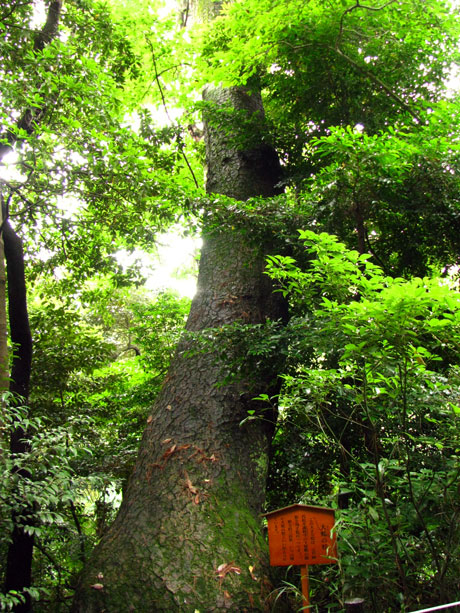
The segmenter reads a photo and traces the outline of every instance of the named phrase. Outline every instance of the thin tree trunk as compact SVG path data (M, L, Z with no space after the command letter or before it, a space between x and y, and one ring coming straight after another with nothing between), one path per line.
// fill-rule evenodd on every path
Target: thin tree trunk
M3 232L0 232L0 394L9 390L9 357L7 339L7 321L6 280L5 257L3 236ZM3 206L0 206L0 227L3 227L3 216L2 212ZM2 413L1 421L2 420L4 408L3 404L0 409Z
M1 229L0 234L6 258L6 275L8 291L8 311L11 342L13 346L13 356L9 388L18 403L28 402L32 354L32 341L28 317L23 246L21 240L9 223L7 211L2 198ZM31 585L34 538L23 529L24 523L33 522L34 509L30 505L13 511L13 531L8 549L4 587L5 591L15 590L20 593ZM52 0L48 6L47 19L41 30L35 34L33 49L34 53L40 53L57 35L63 0ZM0 254L0 387L4 381L4 364L2 344L6 330L6 311L5 280L2 251ZM42 118L46 108L25 109L16 126L31 136L34 132L37 124ZM29 442L28 433L22 428L18 428L11 434L10 451L13 458L29 451ZM12 151L18 140L15 132L7 131L0 146L0 161ZM15 606L14 613L28 613L32 610L30 596L26 595L25 602ZM28 472L21 469L17 473L26 478L30 478Z
M181 342L148 422L136 464L117 518L97 548L82 575L72 611L80 613L158 612L263 611L267 609L267 596L271 589L266 542L262 531L260 515L264 499L269 447L274 425L264 420L249 421L240 426L251 408L259 408L252 398L262 392L272 393L276 387L276 365L271 363L254 379L254 374L243 368L238 384L220 385L225 374L213 354L197 351L200 346L186 336ZM261 323L268 317L275 319L285 316L285 305L279 294L273 294L268 277L263 274L265 245L253 244L248 236L227 228L213 229L210 223L205 233L200 263L197 294L193 300L187 326L189 333L236 322ZM229 145L228 135L215 126L206 129L208 173L208 190L244 200L252 196L274 196L280 170L276 154L259 138L259 144L243 151ZM206 99L220 105L232 104L237 110L263 119L261 98L240 88L229 90L207 90Z
M8 306L11 341L14 349L12 364L10 390L15 396L14 402L22 403L27 402L31 369L32 349L32 342L28 318L23 251L22 242L6 220L3 229L8 281ZM23 528L24 523L33 521L34 509L26 505L22 508L16 508L13 512L13 529L12 540L8 549L5 583L5 591L15 590L20 592L31 585L31 579L33 544L33 535L27 533ZM10 449L13 458L29 451L28 433L20 426L11 434ZM31 598L27 595L24 603L14 606L14 613L28 613L31 609ZM31 477L27 472L21 469L17 472L24 477Z
M7 311L6 288L6 273L3 235L0 231L0 396L9 390L9 357L7 337ZM7 415L8 407L0 398L0 425L4 426L4 422ZM7 448L7 437L3 433L0 449L0 462L4 461L4 452ZM3 207L0 198L0 228L3 222L3 218L2 211Z

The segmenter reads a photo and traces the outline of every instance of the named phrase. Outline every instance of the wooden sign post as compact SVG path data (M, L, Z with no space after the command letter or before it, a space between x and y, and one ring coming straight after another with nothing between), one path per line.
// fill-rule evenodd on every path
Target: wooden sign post
M309 565L333 563L337 561L337 547L335 535L332 531L335 521L334 509L299 504L295 504L271 512L264 515L268 522L268 530L270 565L275 566L284 566L297 565L301 566L301 579L304 611L310 612L308 569Z

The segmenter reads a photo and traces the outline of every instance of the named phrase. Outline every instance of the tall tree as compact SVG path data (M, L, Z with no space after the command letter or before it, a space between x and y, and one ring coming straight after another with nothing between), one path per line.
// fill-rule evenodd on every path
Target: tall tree
M91 271L113 265L113 261L100 255L114 252L118 244L113 238L120 235L120 227L114 227L108 233L101 232L101 225L106 229L112 219L101 221L101 210L82 213L78 222L56 206L59 196L80 190L91 204L106 198L109 191L105 181L103 197L87 171L94 155L107 161L109 154L120 155L121 147L127 160L134 160L133 143L137 138L131 131L120 126L115 84L123 82L127 74L135 73L136 59L123 32L115 27L109 10L96 2L83 3L68 1L64 12L62 0L47 2L46 21L39 29L32 25L36 3L5 2L0 9L0 21L4 34L0 43L2 86L1 104L0 163L12 150L18 154L20 168L27 178L17 181L1 178L2 220L0 230L5 246L10 334L13 350L10 390L16 404L27 402L31 369L31 339L27 311L24 248L31 235L36 248L44 236L59 265L73 251L74 260L83 260ZM29 611L34 538L38 509L27 500L13 508L13 531L6 562L5 590L17 593L23 601L15 605L15 612ZM22 481L31 479L23 461L30 449L28 428L18 427L11 435L11 456L17 459L16 475L20 491ZM126 166L142 174L151 162L150 156L145 156L145 166L127 161ZM122 197L123 187L110 173L118 197ZM67 157L79 150L77 166L68 163ZM90 247L87 240L91 234L97 238ZM0 354L3 367L6 359L4 350ZM94 122L96 118L101 122L96 131ZM143 201L148 203L148 196L144 192ZM84 254L80 245L85 240ZM80 274L89 274L80 267ZM5 335L0 326L2 341ZM92 234L97 224L100 229ZM4 301L0 308L6 310Z
M261 393L274 393L277 386L277 366L274 362L255 372L250 372L248 363L243 364L237 380L223 382L228 375L213 352L200 349L200 333L236 322L255 324L286 317L285 304L264 274L264 258L271 240L251 240L248 224L245 232L218 226L210 213L204 227L197 293L193 301L186 328L187 333L181 342L147 424L137 461L116 520L102 540L82 575L73 610L83 612L132 610L137 611L187 611L204 610L263 611L270 588L266 545L261 528L260 515L264 501L269 449L275 415L268 419L241 424L250 409L260 411L260 404L252 399ZM207 87L204 95L208 114L205 133L207 164L207 192L245 201L252 197L270 197L279 193L280 167L276 153L268 144L261 95L244 87L221 89ZM253 129L242 148L235 133L228 133L215 117L230 110Z
M7 331L8 327L7 316L7 311L6 307L7 303L6 298L6 275L4 251L4 243L3 236L0 234L0 389L2 393L8 390L9 384L9 359L7 339ZM0 216L0 225L3 225L3 215ZM4 410L2 406L0 410ZM3 208L1 205L0 210Z
M13 403L28 403L32 358L32 341L28 316L23 243L8 220L8 209L2 197L2 222L1 245L4 249L4 254L0 252L0 258L5 257L8 300L8 316L13 355L9 389L13 396ZM33 523L33 508L26 500L24 506L13 510L13 530L7 556L5 580L5 592L15 591L24 596L23 601L14 606L15 613L25 613L31 609L31 599L27 589L31 587L34 533L26 528L27 524ZM5 141L0 148L0 161L11 151L21 130L29 136L34 130L34 123L39 120L42 109L33 107L26 109L16 123L15 130L7 132ZM34 53L40 53L56 36L63 1L58 0L50 3L45 24L35 37L33 47ZM13 457L26 453L29 448L28 432L21 426L12 431L10 443L10 450ZM26 476L31 476L23 469L14 469ZM6 311L3 301L0 310ZM5 301L4 293L0 298Z
M117 519L99 544L81 579L74 606L74 612L118 611L121 607L138 611L264 610L264 590L268 583L264 541L257 516L262 504L269 444L273 429L270 420L247 421L240 426L249 409L260 410L251 397L276 390L276 363L272 363L253 376L246 363L241 368L238 380L231 383L212 352L202 352L194 337L183 338L144 433L138 459ZM281 133L289 128L291 138L286 140L283 160L292 168L293 186L300 189L312 171L311 159L304 160L312 135L322 135L332 124L365 121L374 133L391 120L418 121L417 105L436 97L426 83L439 85L446 73L444 59L437 53L431 70L418 81L413 74L430 52L424 41L443 36L440 16L448 13L437 2L421 28L408 37L408 21L397 2L371 8L358 4L345 8L342 3L264 2L247 1L227 4L226 12L214 22L204 52L210 64L210 80L223 82L229 87L205 89L207 177L207 191L240 200L277 195L280 178L279 164L273 149L268 145L257 81L266 87L272 103L271 117ZM270 237L251 239L251 224L242 222L243 232L218 225L211 211L205 220L197 296L193 300L187 330L196 334L234 322L254 324L283 316L283 308L262 275ZM423 16L421 2L410 3L412 15ZM209 4L211 16L221 8L221 1ZM446 49L454 49L453 39L444 36ZM359 85L359 97L348 91ZM312 86L310 77L314 68L316 78Z
M388 164L378 172L382 177L378 200L373 186L374 154L369 165L356 151L361 138L347 130L335 133L343 150L347 133L351 153L338 156L333 142L313 145L312 135L328 135L331 125L361 122L371 135L394 121L412 132L427 100L433 104L447 69L443 52L452 49L453 39L443 39L443 3L430 2L431 12L416 0L403 6L393 1L375 7L317 2L237 1L214 29L206 50L216 80L224 79L228 89L207 87L205 98L208 181L209 205L204 217L204 238L198 293L190 315L187 331L149 421L138 461L118 519L101 544L82 579L75 610L170 610L262 609L266 577L265 547L258 520L273 419L245 421L248 409L259 415L264 408L251 399L261 393L276 391L276 363L251 371L254 362L238 362L230 350L229 363L238 363L237 373L224 369L213 352L203 352L201 338L218 334L228 322L249 325L284 316L284 305L272 296L270 284L263 274L265 253L270 250L270 232L256 232L235 200L277 195L281 168L268 140L255 73L269 97L269 118L276 127L285 170L300 202L310 188L313 169L319 178L311 220L317 225L346 218L343 231L352 242L357 234L363 252L368 232L380 239L391 226L382 203L388 187ZM103 28L95 27L105 8L90 1L67 0L65 13L66 35L35 49L40 60L20 51L40 39L22 34L33 3L3 3L1 19L14 22L1 43L4 56L16 58L3 69L2 109L12 125L3 134L5 151L15 139L22 142L22 168L33 171L25 185L5 187L19 206L12 212L47 236L52 255L48 267L71 260L81 277L106 269L123 233L147 245L160 219L172 216L152 203L156 193L168 201L158 168L172 169L158 151L159 140L142 112L141 139L120 129L116 119L124 115L112 87L136 61L119 40L112 45L110 20L102 19ZM417 201L426 202L430 191L430 219L439 215L437 181L418 182L424 168L414 157L414 173L392 200L393 210L399 212L401 192L407 205L413 203L414 183L422 184ZM52 209L59 192L80 196L86 207L77 220ZM367 213L379 208L381 223L356 226L348 213L358 204ZM438 227L456 229L451 193L456 190L456 180L450 183L446 220ZM451 173L452 165L434 156L441 179ZM357 202L353 188L367 178L360 192L367 198ZM418 210L398 227L404 229L420 217ZM33 88L24 87L26 72L33 72ZM392 245L372 251L381 255L399 249ZM410 30L420 16L428 27ZM210 15L223 4L216 0L210 4ZM183 22L188 21L190 2L185 3ZM169 38L160 53L168 57ZM164 69L154 66L156 82ZM280 215L281 201L270 208ZM432 242L423 243L423 253L429 252ZM60 2L50 2L50 16ZM399 159L393 183L399 182ZM57 30L44 26L51 38ZM417 70L428 61L419 80ZM347 181L333 183L341 173ZM325 156L311 157L314 148ZM178 142L183 136L172 129Z

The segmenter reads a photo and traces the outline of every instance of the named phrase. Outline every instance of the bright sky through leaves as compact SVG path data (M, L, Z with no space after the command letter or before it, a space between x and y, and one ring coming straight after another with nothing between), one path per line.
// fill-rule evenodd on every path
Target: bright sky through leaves
M166 289L172 289L176 291L182 296L192 298L196 291L196 260L201 244L201 239L181 236L179 230L173 230L158 237L157 242L157 254L149 254L140 250L136 250L131 253L120 251L117 259L124 266L133 265L136 261L141 262L141 272L146 278L145 288L155 291Z

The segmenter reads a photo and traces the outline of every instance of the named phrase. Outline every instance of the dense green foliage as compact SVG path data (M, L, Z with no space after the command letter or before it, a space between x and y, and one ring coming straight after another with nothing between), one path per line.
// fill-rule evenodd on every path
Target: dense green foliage
M2 548L9 538L9 512L19 500L24 499L36 505L37 513L33 518L24 517L24 525L36 535L35 581L42 594L40 611L67 602L78 572L92 547L111 519L120 501L121 488L132 466L148 412L165 376L174 347L185 322L189 301L169 293L153 296L150 292L116 290L110 283L99 284L87 293L93 297L85 309L80 301L62 300L55 296L56 287L42 287L31 296L30 313L34 345L33 379L30 409L7 410L2 435L4 463L0 488L3 503ZM14 464L16 470L11 472L12 462L7 453L7 433L19 423L31 434L31 451ZM31 476L21 480L19 491L12 495L17 479L14 474L24 465L30 472ZM13 599L11 595L4 600L5 605Z
M427 601L447 602L456 599L460 537L458 526L459 430L460 410L458 392L459 373L457 360L460 338L460 297L449 280L413 278L409 281L388 277L365 256L347 249L332 236L305 231L300 234L312 259L308 271L300 270L292 258L279 256L270 259L269 271L303 313L290 321L292 342L297 346L297 356L285 378L282 415L275 445L276 455L271 496L287 501L293 496L341 507L338 514L340 565L335 577L338 601L345 596L368 596L372 610L396 610L401 604L413 609Z
M299 501L324 503L338 510L339 563L314 572L313 597L320 610L343 610L345 598L361 595L374 612L408 610L459 598L459 378L460 308L458 282L460 219L459 102L446 83L457 65L460 25L451 4L440 0L415 0L382 2L235 0L210 24L183 29L186 13L159 18L156 3L84 0L66 1L55 33L48 37L40 3L8 1L0 6L0 149L7 171L0 176L1 198L14 228L24 241L34 356L29 407L15 407L8 395L3 400L0 438L1 570L11 533L11 513L25 502L35 509L22 523L35 537L33 597L36 611L67 612L78 571L113 517L133 462L148 412L159 390L187 316L189 301L169 292L147 292L139 266L120 265L119 250L154 250L157 234L179 220L192 233L202 225L229 228L255 242L269 237L273 250L266 269L290 301L291 320L249 327L243 322L201 336L225 362L230 344L234 361L225 368L238 378L241 354L256 374L268 359L285 361L268 488L267 510ZM243 202L203 194L204 150L200 124L201 112L238 147L248 149L261 117L242 121L241 115L198 100L206 82L262 90L270 144L276 147L283 165L280 197ZM19 425L29 434L30 451L19 458L9 456L8 435ZM252 412L246 419L274 419L269 397L260 396L261 413ZM0 594L0 608L11 610L23 594Z

